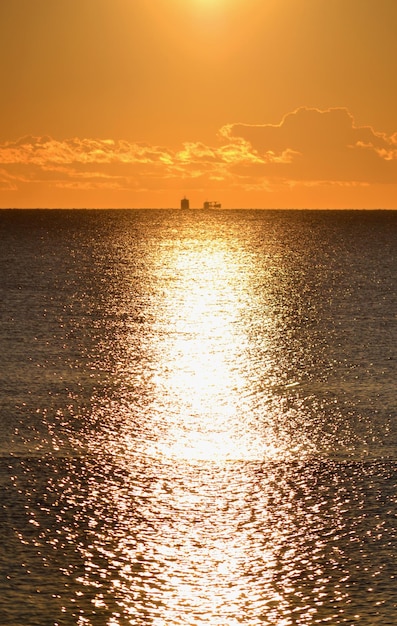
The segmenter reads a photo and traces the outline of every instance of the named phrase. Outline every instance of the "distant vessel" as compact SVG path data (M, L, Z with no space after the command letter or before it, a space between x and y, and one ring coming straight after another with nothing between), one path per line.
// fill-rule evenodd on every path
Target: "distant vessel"
M221 204L215 201L205 201L203 207L204 209L217 208L221 208Z
M216 201L205 201L203 205L203 209L220 209L222 204ZM190 204L189 199L185 196L180 202L180 207L183 211L190 208Z

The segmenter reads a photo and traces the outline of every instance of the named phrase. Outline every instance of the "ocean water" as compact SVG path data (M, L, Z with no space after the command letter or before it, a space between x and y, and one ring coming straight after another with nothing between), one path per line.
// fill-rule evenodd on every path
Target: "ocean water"
M396 398L397 292L397 212L375 211L4 211L0 221L0 626L228 626L395 625L397 621L397 405Z

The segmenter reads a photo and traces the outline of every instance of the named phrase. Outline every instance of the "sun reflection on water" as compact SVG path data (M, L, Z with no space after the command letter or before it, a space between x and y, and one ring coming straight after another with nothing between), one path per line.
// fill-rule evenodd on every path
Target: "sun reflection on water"
M266 441L266 437L248 417L253 408L249 390L248 371L245 350L248 342L241 316L245 306L249 305L246 270L231 250L220 244L205 250L195 247L165 253L160 270L160 281L167 286L158 305L163 327L155 338L156 371L153 377L155 388L154 412L163 423L160 437L150 442L147 453L188 460L219 461L256 459L275 455L277 447L274 441Z
M122 467L133 474L138 470L145 485L133 485L133 491L140 494L137 507L142 516L142 536L132 548L126 543L121 550L127 563L139 560L138 578L145 592L146 609L159 625L188 625L234 626L241 623L241 615L245 614L245 623L256 623L253 616L274 611L284 600L269 579L265 598L261 593L266 567L275 568L277 559L270 543L261 544L259 553L252 540L261 514L252 509L252 463L285 459L295 455L299 436L294 435L295 445L280 425L284 408L274 402L273 381L270 365L264 362L258 376L258 358L251 363L252 350L249 321L250 310L256 306L252 296L249 259L228 248L225 242L214 239L210 242L185 241L181 246L160 247L153 272L151 308L155 319L140 331L146 333L145 348L150 357L147 369L150 373L144 409L125 405L125 423L117 432L117 440L108 440L108 449L114 451ZM145 606L129 600L128 586L134 578L134 570L127 566L115 593L120 594L120 583L125 591L121 604L134 621ZM126 359L117 375L133 388L134 373ZM125 492L113 493L120 516L125 517ZM131 335L122 337L128 353L137 341L134 328ZM262 351L271 350L271 334L261 336ZM270 330L275 322L270 315L262 320L263 328ZM262 571L260 585L251 567L258 567ZM138 432L129 425L140 421ZM271 532L273 541L278 542L274 528ZM286 620L277 623L291 624Z
M208 243L187 241L176 247L161 246L153 270L151 308L155 312L151 322L139 329L144 334L146 369L150 374L140 374L140 380L146 381L145 404L139 407L136 401L128 405L129 389L136 395L134 379L136 372L127 357L134 351L137 341L135 327L121 338L127 356L121 363L117 375L126 389L122 412L125 419L117 419L118 432L108 436L106 445L124 472L139 472L143 485L133 484L133 493L140 494L134 505L142 517L140 537L131 547L125 539L118 547L119 560L129 565L122 569L116 592L124 609L134 621L146 607L131 601L128 585L144 588L148 615L158 616L155 624L233 626L241 623L239 616L244 606L255 605L258 613L263 602L278 602L273 592L268 591L266 600L261 600L259 592L247 591L249 551L246 534L242 530L251 488L249 463L286 457L290 452L273 427L271 417L258 422L258 413L266 407L266 390L273 382L267 380L265 367L262 374L262 399L252 389L253 372L248 358L250 341L247 331L247 317L251 306L249 264L223 242L215 239ZM112 491L120 518L129 518L125 491ZM261 558L273 559L272 551L265 547ZM138 561L140 565L136 572L129 564ZM270 318L262 322L269 328L274 321ZM151 562L152 579L145 571Z
M112 304L123 308L123 319L114 353L114 380L120 396L110 398L108 406L102 408L103 428L93 445L103 459L106 489L102 495L96 486L95 499L103 497L101 515L110 521L101 535L95 525L92 546L82 552L87 570L80 583L89 588L94 577L111 577L111 595L117 605L106 625L152 623L156 626L235 626L239 624L281 626L321 624L335 617L337 609L322 614L322 594L343 594L332 587L334 570L325 565L328 548L321 531L338 537L338 515L332 525L322 511L321 494L313 497L317 469L302 480L300 467L318 454L314 420L305 424L305 397L299 398L299 381L294 378L289 335L282 334L275 275L263 274L259 290L252 269L254 262L249 253L223 239L209 238L159 241L145 273L149 293L138 283L129 290L126 278L124 300ZM95 595L96 608L110 611L111 601L98 591ZM109 565L102 570L95 567L104 561ZM128 316L128 306L136 307Z
M120 395L109 398L109 405L99 407L97 419L109 425L101 434L101 444L118 455L139 453L155 458L221 462L294 458L312 455L317 450L312 425L308 431L295 391L299 383L291 377L288 351L281 345L277 295L275 284L277 277L267 273L259 279L253 271L255 260L248 251L224 238L208 237L202 239L160 240L145 271L145 281L138 282L126 275L121 298L119 292L109 306L122 321L116 344L109 346L113 361L113 385ZM292 392L296 401L290 405L288 398Z

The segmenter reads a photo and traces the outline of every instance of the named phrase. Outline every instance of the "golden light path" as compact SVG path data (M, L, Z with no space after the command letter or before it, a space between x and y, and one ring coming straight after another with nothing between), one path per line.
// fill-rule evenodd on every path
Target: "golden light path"
M249 327L250 311L256 306L250 276L250 257L232 243L214 238L159 242L154 264L146 269L150 280L141 329L140 356L137 360L137 324L120 338L123 354L116 373L127 389L123 401L110 406L110 424L117 421L117 429L110 429L103 446L126 477L124 486L111 486L109 496L118 518L118 527L113 536L114 547L110 550L108 538L98 549L102 556L115 562L119 574L112 583L120 612L108 622L109 626L123 624L118 615L128 615L132 625L144 616L156 626L233 626L263 623L288 625L289 604L271 582L276 560L274 549L280 542L280 530L268 526L267 515L258 498L257 462L281 460L291 454L291 442L272 425L278 415L270 414L263 418L272 381L270 366L255 357ZM79 581L88 586L93 552L89 551L84 555L87 565L87 579ZM260 339L262 350L272 351L270 332ZM137 378L142 394L130 397ZM263 326L272 329L273 319L262 319ZM272 483L270 479L264 498L271 497Z
M203 251L201 245L172 252L165 265L167 275L162 277L166 288L157 314L165 326L156 338L157 370L154 376L156 402L160 403L156 413L167 420L167 427L161 438L148 447L147 453L158 456L200 461L254 460L278 454L274 442L265 442L263 433L259 434L248 418L253 410L246 351L248 341L241 318L242 311L247 304L246 278L236 254L215 242L210 250Z

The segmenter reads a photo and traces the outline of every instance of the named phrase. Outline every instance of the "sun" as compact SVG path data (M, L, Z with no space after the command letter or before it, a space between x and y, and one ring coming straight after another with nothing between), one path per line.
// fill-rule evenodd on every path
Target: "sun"
M217 11L226 7L227 4L231 5L231 0L193 0L193 4L198 8L209 10Z

